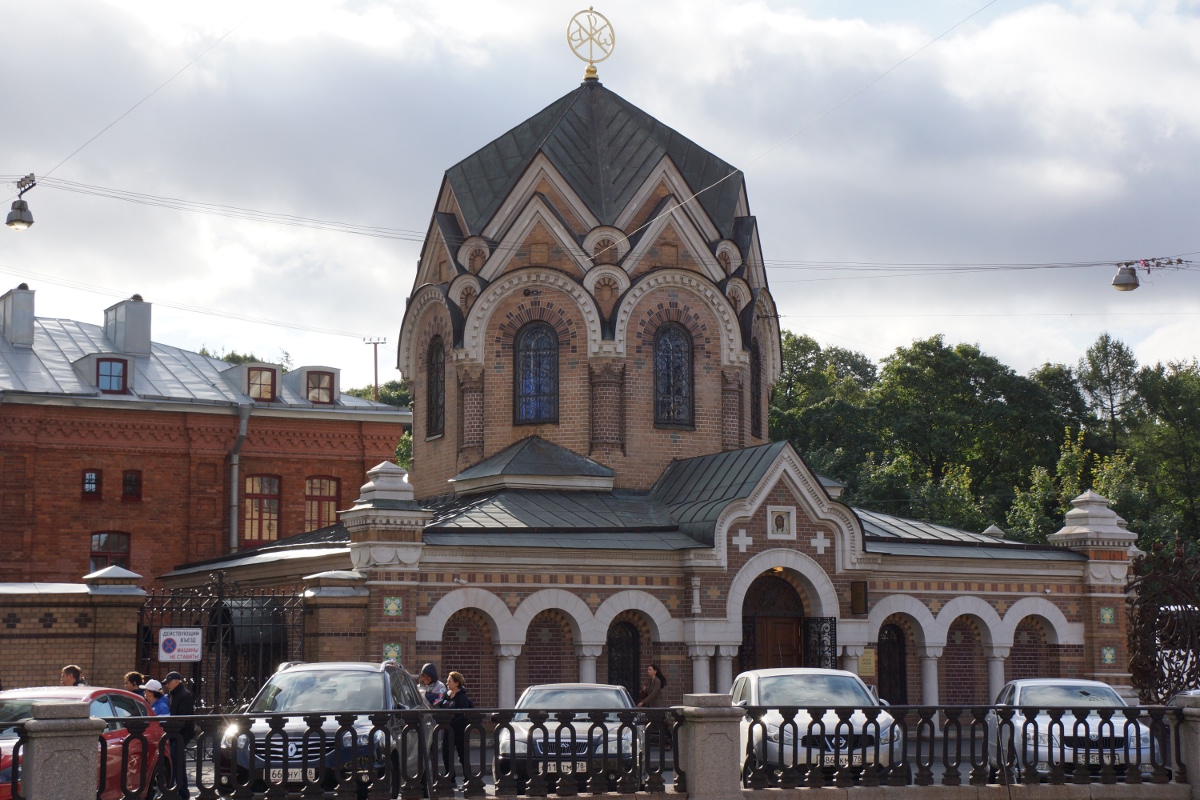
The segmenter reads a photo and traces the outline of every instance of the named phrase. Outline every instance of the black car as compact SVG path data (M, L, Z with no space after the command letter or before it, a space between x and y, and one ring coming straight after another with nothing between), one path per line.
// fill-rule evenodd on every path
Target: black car
M244 786L257 793L279 785L293 792L315 785L329 791L349 781L355 783L359 797L365 797L368 788L390 774L390 797L400 793L402 773L423 779L428 775L428 748L433 724L428 714L388 714L379 726L370 717L373 712L424 711L429 708L411 676L395 661L379 663L339 662L285 664L272 676L241 715L232 717L220 740L220 784L230 790Z

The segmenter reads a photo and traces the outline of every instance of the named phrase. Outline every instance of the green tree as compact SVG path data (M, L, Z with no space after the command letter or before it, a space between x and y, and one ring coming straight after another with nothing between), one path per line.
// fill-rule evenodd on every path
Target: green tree
M1142 404L1134 437L1134 446L1139 456L1139 461L1162 509L1161 521L1166 525L1176 525L1184 536L1194 542L1200 540L1200 367L1194 358L1191 362L1171 362L1141 369L1137 377L1137 391Z
M1126 431L1126 419L1132 410L1137 396L1138 363L1131 349L1105 331L1089 349L1077 366L1079 384L1095 417L1100 421L1105 433L1104 439L1108 453L1116 452L1123 442Z
M257 362L262 361L256 355L251 352L241 353L235 350L226 352L222 350L220 353L209 351L205 344L199 351L200 355L221 360L231 364L238 365L250 362Z
M395 455L396 463L400 466L407 470L411 470L412 458L412 436L411 431L405 431L400 438L396 446Z
M392 380L379 385L379 402L402 408L409 408L410 400L406 383L400 380ZM362 387L349 389L345 393L364 399L374 400L374 385Z
M1071 430L1085 429L1090 419L1087 401L1084 397L1076 374L1070 366L1063 364L1052 364L1048 362L1029 372L1029 378L1044 390L1051 399L1056 416Z

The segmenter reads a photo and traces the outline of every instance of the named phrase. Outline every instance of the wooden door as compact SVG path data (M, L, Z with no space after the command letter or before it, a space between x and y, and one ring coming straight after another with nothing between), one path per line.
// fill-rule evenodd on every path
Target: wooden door
M792 617L759 617L757 621L758 629L756 662L763 668L792 667L801 666L800 620Z

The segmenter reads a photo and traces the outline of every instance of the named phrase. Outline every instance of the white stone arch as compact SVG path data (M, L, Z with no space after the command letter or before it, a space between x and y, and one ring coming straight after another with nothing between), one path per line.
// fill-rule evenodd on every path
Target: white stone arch
M1047 636L1047 643L1051 645L1084 645L1084 627L1082 623L1070 623L1057 605L1043 597L1025 597L1013 604L1004 615L1001 631L1001 638L996 644L1010 648L1014 643L1016 627L1027 617L1037 617L1048 623L1044 626Z
M488 621L495 644L522 644L524 636L513 639L513 616L504 601L490 591L475 587L469 587L455 590L442 597L426 615L416 617L416 641L442 641L446 623L458 610L473 609L480 611Z
M683 640L682 621L672 617L668 608L656 597L642 590L624 590L607 598L596 611L595 620L598 630L602 630L606 641L608 630L617 615L628 610L638 611L644 615L649 625L652 639L659 642L677 642Z
M894 615L905 616L912 624L912 631L916 645L929 645L944 646L946 635L933 615L925 605L909 595L893 594L884 597L876 601L868 616L868 630L874 641L878 641L879 632L886 619Z
M965 595L956 597L945 604L937 616L941 637L941 644L945 646L949 628L960 615L974 618L979 624L981 646L1003 646L1003 622L993 607L985 601L975 596Z
M762 349L764 389L777 381L782 371L781 336L777 307L769 291L763 287L756 300L755 313L757 320L765 325L766 338L759 336ZM763 330L756 324L756 332Z
M415 293L408 305L401 326L400 339L397 351L397 367L405 380L415 377L416 367L413 350L420 335L422 317L432 308L439 304L449 320L449 310L445 295L437 285L427 285ZM453 344L449 341L448 346Z
M581 645L596 644L602 645L606 638L607 628L602 629L597 636L597 626L595 618L585 602L573 593L562 589L551 588L538 591L524 599L513 614L513 630L523 644L527 635L528 626L535 616L543 611L552 609L560 611L565 615L572 628L577 644Z
M810 616L831 617L840 617L838 597L832 582L819 564L807 555L790 549L778 548L765 551L750 558L730 583L727 604L727 620L740 622L745 596L753 581L773 567L780 567L796 576L805 589L811 609L805 609Z
M679 288L694 296L713 313L717 321L720 354L722 366L743 366L748 364L748 354L742 349L739 325L728 298L707 278L694 272L677 269L658 269L643 276L624 296L617 311L614 338L616 353L622 357L625 353L629 326L642 298L651 291L664 287Z
M629 252L630 246L629 240L622 229L610 226L599 226L594 228L585 236L582 247L585 253L594 260L593 252L598 241L603 238L611 238L615 245L616 257L610 261L601 263L617 263Z
M599 353L601 345L600 314L593 298L578 281L564 274L544 268L528 267L505 274L495 280L476 300L466 325L464 336L465 359L481 364L484 358L490 320L499 304L509 296L527 290L539 290L544 287L557 289L568 295L574 302L583 320L589 355Z

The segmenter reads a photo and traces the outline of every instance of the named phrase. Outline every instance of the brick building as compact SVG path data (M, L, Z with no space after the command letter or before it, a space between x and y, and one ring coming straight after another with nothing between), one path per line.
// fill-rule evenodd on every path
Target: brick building
M114 564L147 576L162 575L179 563L215 557L332 524L337 512L355 497L369 467L391 457L409 413L341 393L337 368L314 366L285 371L281 364L254 363L234 365L151 340L152 306L137 295L104 311L103 325L35 316L34 292L23 283L0 298L0 582L77 581L83 575Z
M1082 495L1051 547L1010 542L999 532L972 533L856 509L839 502L840 485L814 474L788 443L766 440L767 398L780 369L780 337L758 235L742 173L591 79L446 171L400 331L398 362L413 398L414 459L411 474L382 463L339 525L218 562L244 583L307 579L314 616L333 619L310 638L310 657L402 658L414 668L427 659L464 672L478 704L509 704L524 685L555 680L601 680L638 687L650 662L668 674L668 702L688 691L728 690L738 669L784 665L841 666L858 672L892 702L989 702L1007 678L1063 673L1126 684L1123 583L1133 538L1101 497ZM185 567L162 578L169 586L196 583L215 565ZM363 622L346 635L347 605Z

